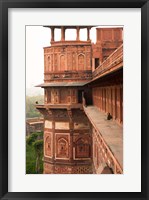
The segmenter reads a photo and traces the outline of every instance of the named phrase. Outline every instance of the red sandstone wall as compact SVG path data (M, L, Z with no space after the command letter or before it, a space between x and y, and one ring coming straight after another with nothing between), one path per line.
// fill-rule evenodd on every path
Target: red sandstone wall
M68 45L64 46L48 47L44 48L44 71L45 73L52 72L71 71L87 70L91 70L91 45L76 45L74 46Z
M99 65L106 59L110 56L110 54L116 50L123 42L123 38L122 33L123 29L121 28L97 28L96 31L96 40L97 38L96 44L92 44L92 71L94 71L96 67L97 69L96 60L94 59L99 59Z
M45 89L45 104L51 104L49 103L56 104L74 104L78 103L78 90L75 88L67 89L69 88L53 88L49 89Z
M58 165L51 165L50 163L46 163L45 161L44 166L44 174L92 174L92 166L83 165L79 165L79 164L76 166L62 165L64 166Z
M99 42L112 42L112 41L116 42L116 41L118 42L123 40L122 35L122 30L124 29L120 28L98 28L95 30L97 30L96 34L97 38L96 37L98 43Z
M91 148L92 142L90 126L88 119L85 114L81 110L77 110L71 111L71 120L67 110L63 109L63 110L54 109L51 114L51 118L49 118L49 115L45 116L44 133L44 173L82 173L92 173L91 159L92 155L92 150Z
M83 92L85 97L87 105L93 104L92 103L92 93L90 88L85 88L73 87L69 88L65 87L57 88L53 87L55 88L51 88L45 89L44 103L47 104L75 104L82 103L82 98Z
M100 111L102 111L106 113L110 113L112 115L113 119L118 121L119 123L123 123L123 90L122 85L114 85L116 86L104 87L97 87L93 88L93 104L98 107Z

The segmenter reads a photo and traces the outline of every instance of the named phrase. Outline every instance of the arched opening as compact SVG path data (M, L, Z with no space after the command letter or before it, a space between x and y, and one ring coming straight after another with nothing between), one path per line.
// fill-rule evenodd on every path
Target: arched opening
M65 57L66 56L62 55L60 57L60 71L65 71L66 69Z
M78 70L84 70L85 68L85 59L83 54L79 54L78 57Z
M65 32L65 40L76 40L76 29L66 29Z
M87 29L85 27L84 29L80 29L80 40L83 41L87 41Z
M55 32L55 41L60 41L61 39L61 29L57 29L56 27L54 34Z
M113 170L110 168L111 167L105 166L101 173L102 174L113 174Z

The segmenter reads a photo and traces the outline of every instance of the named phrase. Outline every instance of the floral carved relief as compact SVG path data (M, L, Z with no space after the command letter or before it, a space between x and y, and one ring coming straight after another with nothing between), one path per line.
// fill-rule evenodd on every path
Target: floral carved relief
M69 158L69 148L68 135L63 135L59 136L61 135L56 135L56 157L59 158Z
M45 156L47 156L51 157L52 155L52 144L51 133L48 133L47 135L46 133L45 142L44 146L45 144Z
M78 158L89 158L90 156L90 146L89 137L85 136L87 137L82 137L78 139L75 143L75 157Z

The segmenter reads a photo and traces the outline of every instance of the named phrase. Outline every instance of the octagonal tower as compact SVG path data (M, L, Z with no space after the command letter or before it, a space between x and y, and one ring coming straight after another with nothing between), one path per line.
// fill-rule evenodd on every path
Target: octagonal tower
M92 78L91 49L90 31L91 27L89 26L45 26L51 29L51 45L44 48L44 83L37 86L44 89L44 105L36 105L36 108L44 115L44 173L61 174L84 174L92 173L92 165L91 167L92 159L92 140L90 123L83 111L82 104L91 104L91 92L89 88L85 87L85 84ZM76 40L66 41L65 38L65 29L76 29ZM87 29L87 41L81 41L79 31L83 28ZM61 29L61 41L55 41L54 34L56 28Z

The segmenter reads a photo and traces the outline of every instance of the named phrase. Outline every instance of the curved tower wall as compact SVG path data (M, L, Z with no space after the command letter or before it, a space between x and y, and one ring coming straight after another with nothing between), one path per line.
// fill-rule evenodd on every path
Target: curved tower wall
M64 36L64 29L67 27L60 27L62 31L62 36L61 41L54 41L53 27L50 27L52 32L51 46L44 48L44 84L40 87L43 87L45 92L44 99L44 105L38 105L37 107L44 117L44 174L88 174L92 173L92 145L91 126L87 117L83 111L82 98L85 92L87 96L90 95L90 91L84 87L85 82L92 79L91 52L91 42L88 37L88 41L79 41L79 27L75 27L77 31L77 40L73 41L65 41Z

